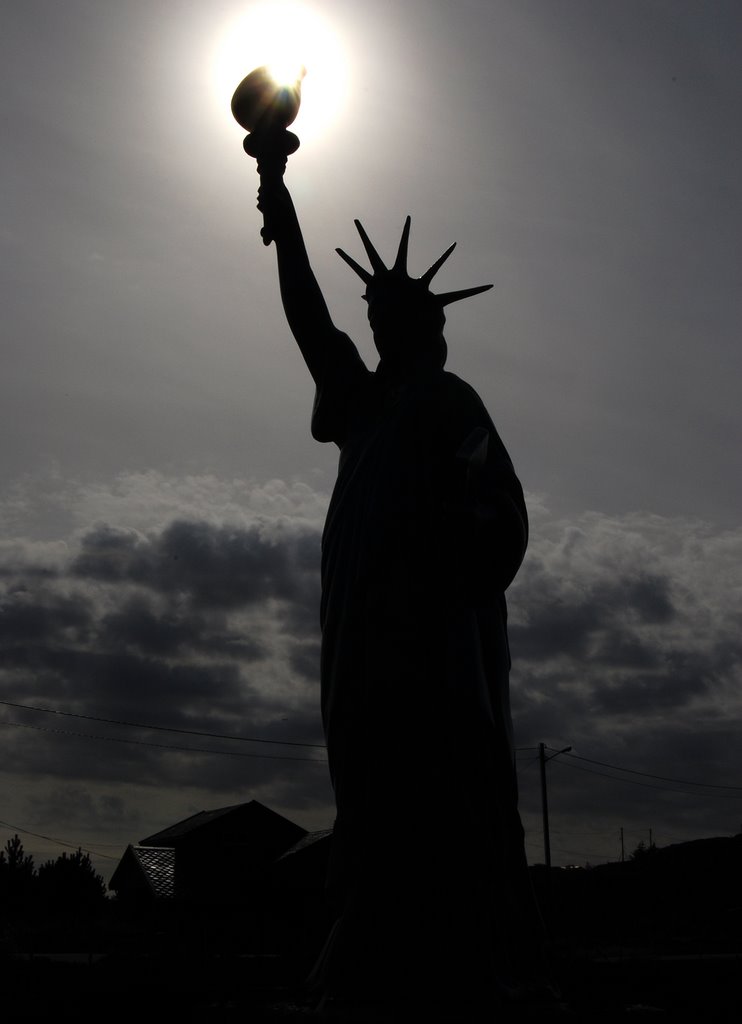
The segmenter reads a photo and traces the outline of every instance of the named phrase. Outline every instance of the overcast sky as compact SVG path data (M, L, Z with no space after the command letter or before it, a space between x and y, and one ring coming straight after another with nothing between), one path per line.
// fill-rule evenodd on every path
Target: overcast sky
M579 756L671 779L742 787L740 433L742 7L734 0L406 0L327 1L317 6L347 66L335 103L313 104L311 63L296 129L303 142L287 172L316 270L335 318L374 365L360 283L334 253L336 245L361 256L352 218L360 217L382 253L393 255L406 213L412 214L411 271L420 274L455 239L460 245L435 282L441 291L493 281L494 289L448 311L449 368L477 387L510 451L529 498L533 541L509 596L517 746L571 746ZM281 316L273 252L260 243L255 171L229 110L224 75L229 35L252 4L187 0L2 0L2 365L0 404L0 699L108 720L321 745L318 705L318 541L336 470L337 452L308 435L313 387ZM290 758L324 758L322 749L226 741L33 712L0 704L3 756L0 821L89 848L106 874L125 845L197 811L256 798L310 829L331 824L332 801L325 767ZM740 830L742 790L714 790L614 771L563 756L549 766L554 861L583 863L617 857L621 825L630 849L652 829L659 844ZM540 807L534 749L518 754L529 857L541 859ZM53 842L24 836L38 860L61 852ZM201 748L200 754L144 744Z

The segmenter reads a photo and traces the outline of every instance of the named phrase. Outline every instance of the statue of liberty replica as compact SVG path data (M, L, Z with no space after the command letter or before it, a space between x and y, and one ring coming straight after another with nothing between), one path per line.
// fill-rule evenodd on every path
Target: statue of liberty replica
M239 87L232 104L238 121L252 130L244 146L258 161L264 242L275 241L281 296L288 324L315 384L312 437L339 448L338 474L322 538L321 708L336 808L328 886L337 917L313 976L324 1010L338 1020L409 1020L411 1014L430 1021L488 1020L540 974L540 924L528 878L517 800L508 682L510 664L504 595L524 557L529 532L523 493L507 452L479 395L466 383L446 370L445 307L492 287L488 285L436 295L430 286L453 245L418 279L408 273L409 216L390 266L382 259L360 223L355 221L370 268L336 250L360 279L379 362L374 371L365 365L351 339L334 324L310 265L294 207L282 175L292 136L278 155L253 117L241 117L239 94L256 72Z

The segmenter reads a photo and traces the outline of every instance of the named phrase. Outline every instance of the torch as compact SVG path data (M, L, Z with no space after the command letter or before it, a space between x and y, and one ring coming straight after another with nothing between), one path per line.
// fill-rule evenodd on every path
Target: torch
M251 72L237 87L231 101L232 114L240 125L249 132L242 145L246 152L257 160L257 168L263 188L269 188L281 180L286 167L288 156L296 151L300 144L298 137L286 129L296 118L300 104L301 81L306 72L303 66L298 76L291 84L280 83L272 76L268 67L260 67ZM265 246L269 245L273 238L270 223L264 212L264 225L260 232Z

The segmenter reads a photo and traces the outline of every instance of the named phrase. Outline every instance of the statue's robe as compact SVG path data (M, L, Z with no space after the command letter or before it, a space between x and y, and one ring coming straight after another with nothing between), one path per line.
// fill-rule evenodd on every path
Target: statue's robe
M322 713L337 809L329 883L339 905L339 917L320 971L329 990L402 989L448 978L452 985L483 986L517 973L523 926L532 909L518 811L508 687L509 659L504 592L519 567L527 544L527 519L522 490L502 442L477 392L457 377L434 366L419 367L407 382L366 368L350 339L335 334L317 388L312 424L314 438L340 446L339 471L324 530L322 552Z

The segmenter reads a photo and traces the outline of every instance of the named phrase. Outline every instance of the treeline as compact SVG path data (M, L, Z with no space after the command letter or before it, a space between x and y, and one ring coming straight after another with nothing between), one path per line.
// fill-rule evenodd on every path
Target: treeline
M95 909L106 901L106 888L104 880L94 869L88 854L79 849L71 854L65 853L40 865L37 870L32 856L27 854L17 833L0 852L0 915L23 912L33 908L53 910L68 910Z

